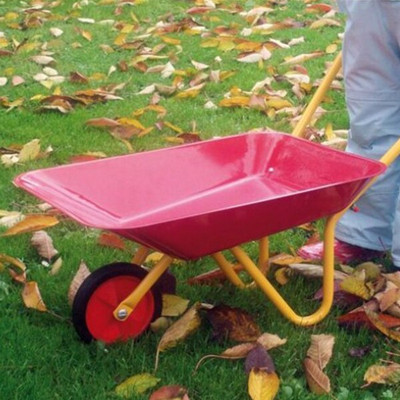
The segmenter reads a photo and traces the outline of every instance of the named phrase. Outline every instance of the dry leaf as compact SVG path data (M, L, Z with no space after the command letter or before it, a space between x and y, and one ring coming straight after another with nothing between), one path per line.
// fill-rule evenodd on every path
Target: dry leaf
M31 243L37 250L39 255L44 258L48 260L52 259L58 252L54 247L52 238L48 235L46 231L41 231L34 232L31 239Z
M129 398L135 394L143 394L149 389L155 386L161 380L148 373L143 373L136 375L132 376L124 381L115 388L115 393L119 396L125 398Z
M307 356L313 360L318 366L322 371L328 363L332 356L333 348L335 340L334 336L323 334L318 335L311 335L311 345L307 352Z
M80 286L83 282L90 274L90 272L88 268L85 263L81 261L80 265L69 287L68 294L68 301L71 306L73 302L73 301L78 290Z
M55 225L59 223L58 219L56 217L47 215L38 214L34 215L29 215L25 217L22 221L13 226L0 236L10 236L30 232L41 230Z
M245 371L248 375L252 370L261 369L269 373L275 372L275 367L272 359L266 349L260 344L256 344L254 348L250 350L250 351L246 357L245 364Z
M38 285L36 281L31 281L25 283L22 293L22 297L25 305L28 308L32 308L42 312L46 312L47 310L46 306L42 300Z
M114 233L110 232L102 232L98 239L98 244L104 246L122 250L126 249L125 243L122 239L121 237Z
M164 386L152 393L150 397L149 396L149 400L189 400L189 398L187 394L187 389L181 386L177 385L167 385L169 386Z
M40 143L39 139L33 139L33 140L24 145L21 150L19 154L19 162L24 162L32 160L34 160L39 156L40 152Z
M207 317L213 328L213 337L219 340L224 340L228 338L235 341L244 342L253 341L257 340L261 333L259 328L250 314L242 309L234 308L224 305L219 305L207 311Z
M380 318L378 314L370 310L365 309L365 313L371 323L373 324L375 328L388 337L398 342L400 342L400 332L392 329Z
M300 264L289 264L289 267L296 272L306 277L315 278L322 278L324 273L323 268L322 266L311 264L302 263ZM337 280L341 281L346 278L348 277L348 275L340 271L336 270L334 272L334 279Z
M201 324L201 320L198 311L201 306L199 303L195 303L179 320L169 327L162 337L158 345L157 350L155 369L157 369L158 365L159 353L177 345L178 343L182 341L191 334L195 332Z
M349 276L347 277L341 281L340 286L341 289L349 293L356 295L365 300L369 300L372 296L372 294L368 287L366 286L364 281L355 276Z
M63 259L60 257L51 265L50 269L49 274L54 276L55 275L58 273L62 266Z
M275 397L279 390L280 382L279 378L275 372L269 373L261 369L254 369L250 371L248 382L248 391L249 395L252 400L273 400Z
M364 387L368 386L373 383L385 384L387 385L394 384L398 384L400 381L400 364L392 363L388 365L373 365L368 368L364 375L364 381L368 382Z
M180 297L176 295L170 294L163 294L162 299L162 316L167 317L175 317L179 316L185 312L189 304L189 300Z
M307 383L311 391L316 394L321 395L330 393L331 388L330 385L330 381L326 374L324 374L315 362L311 359L307 357L304 361L304 365Z

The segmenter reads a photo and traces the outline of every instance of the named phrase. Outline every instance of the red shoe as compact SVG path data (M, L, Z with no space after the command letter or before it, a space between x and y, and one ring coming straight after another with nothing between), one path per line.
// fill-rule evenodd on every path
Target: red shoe
M383 256L384 252L364 248L346 243L339 240L335 238L334 245L334 251L335 259L339 262L345 264L349 263L369 261L373 259L378 258ZM318 261L322 260L323 252L323 242L322 241L311 244L304 246L297 250L298 255L304 259L314 261Z

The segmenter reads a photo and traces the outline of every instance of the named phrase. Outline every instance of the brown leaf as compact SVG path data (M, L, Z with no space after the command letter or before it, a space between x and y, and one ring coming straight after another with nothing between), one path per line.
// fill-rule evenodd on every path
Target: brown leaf
M101 246L109 247L122 250L126 250L125 242L121 239L121 237L114 233L110 232L102 232L99 237L98 240L98 244L103 245Z
M22 297L25 305L28 308L32 308L42 312L46 312L47 310L46 306L42 300L38 285L36 281L31 281L25 283L22 293Z
M279 391L280 381L278 375L274 372L270 373L262 369L252 369L249 375L248 382L248 391L249 395L252 400L273 400L278 392Z
M304 365L307 383L311 391L316 394L321 395L330 393L331 388L330 385L330 381L327 375L323 373L316 363L311 359L307 357L304 361Z
M116 127L120 126L120 123L112 119L108 118L95 118L88 120L85 124L90 126L103 127Z
M29 215L23 220L12 227L2 234L1 236L10 236L30 232L41 230L55 225L59 223L58 219L53 216L44 215L40 214L34 215Z
M370 310L365 310L366 315L371 323L373 324L375 328L388 337L398 342L400 342L400 332L393 330L380 318L378 314Z
M189 400L189 398L187 394L187 389L181 386L177 385L167 385L169 386L164 386L152 393L150 397L149 396L149 400Z
M207 311L207 317L213 328L213 337L219 340L223 340L227 338L231 340L242 342L255 341L259 337L261 333L259 328L249 313L239 308L234 308L224 305L219 305Z
M78 290L80 286L86 278L90 275L90 271L86 265L82 260L81 262L78 269L69 287L68 294L68 301L71 306L73 302L73 301Z
M313 360L318 366L322 371L328 363L332 356L333 348L335 340L334 336L323 334L318 335L311 335L311 345L307 352L307 356Z
M34 233L31 239L31 243L37 250L39 255L44 258L48 260L52 259L58 252L53 245L53 241L46 231L41 230Z

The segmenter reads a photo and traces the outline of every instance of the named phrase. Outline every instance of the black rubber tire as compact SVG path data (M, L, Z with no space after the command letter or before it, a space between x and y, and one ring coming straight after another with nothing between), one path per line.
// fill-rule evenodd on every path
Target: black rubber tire
M112 263L99 268L90 274L84 281L79 288L75 296L72 307L72 321L75 329L82 341L89 343L93 340L98 340L98 338L93 337L92 333L89 331L86 320L86 311L89 300L96 289L103 283L109 279L119 276L132 276L142 280L149 273L139 265L127 263ZM161 315L162 305L162 295L157 282L150 290L153 296L154 302L154 312L151 320L153 321Z

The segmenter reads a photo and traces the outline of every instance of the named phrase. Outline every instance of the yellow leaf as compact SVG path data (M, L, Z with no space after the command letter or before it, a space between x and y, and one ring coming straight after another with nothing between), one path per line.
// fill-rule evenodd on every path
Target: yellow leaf
M325 132L324 132L326 137L328 141L336 138L336 136L333 131L333 128L331 123L328 123L325 128Z
M10 264L18 268L23 272L26 270L26 267L24 263L18 259L15 258L7 255L5 254L0 254L0 262L2 262L4 264Z
M82 38L83 36L86 40L90 41L92 40L92 36L91 32L84 30L82 30L81 32Z
M283 286L284 285L286 285L289 281L288 271L292 271L288 268L284 268L286 267L278 269L275 273L275 278L278 283Z
M160 379L148 373L143 373L136 375L132 376L124 381L115 388L115 393L119 396L125 398L129 398L135 394L142 394L146 392L150 388L156 386Z
M162 316L167 317L177 317L185 312L189 303L189 300L180 297L175 295L169 294L163 294L162 299Z
M249 105L250 99L249 97L241 96L235 96L233 97L224 99L219 102L219 106L224 107L245 107Z
M234 41L234 39L230 39L224 38L220 40L218 47L219 50L226 52L235 49L236 45Z
M123 117L118 119L117 118L118 123L125 125L130 125L142 130L146 129L138 120L134 119L126 118L127 117Z
M217 47L219 45L220 41L216 38L211 38L206 40L201 43L200 47L206 48L213 47Z
M367 386L373 383L386 384L396 384L400 382L400 364L392 363L388 365L373 365L369 367L365 373L363 380L367 382Z
M168 44L177 45L181 44L181 40L179 39L173 38L166 36L160 36L161 40Z
M365 282L354 276L348 276L340 282L340 286L342 290L360 297L361 298L365 300L369 300L372 296L371 292L370 291L365 284Z
M176 132L181 134L182 132L183 134L183 130L175 125L174 125L171 123L167 121L163 121L164 125L168 127Z
M1 236L10 236L23 233L31 232L39 230L53 226L59 223L57 217L45 215L37 214L35 215L29 215L23 220L12 227L2 234Z
M19 15L18 13L14 12L7 12L4 16L5 21L12 21L18 19Z
M119 46L123 45L126 41L127 34L126 33L122 33L118 35L114 41L114 44L118 46Z
M271 98L266 101L267 108L268 107L270 107L276 110L279 110L286 107L292 107L293 105L287 100L279 98L275 97L277 98Z
M248 393L252 400L270 400L274 399L279 389L280 383L279 378L275 372L269 373L262 369L252 369L249 375L248 384Z
M331 44L326 47L325 52L328 54L332 54L336 52L338 48L337 44Z
M314 22L310 25L310 29L318 29L325 26L341 26L341 23L338 21L333 19L327 18L322 18Z
M19 160L20 162L24 162L36 159L38 156L40 152L40 143L39 139L33 139L33 140L24 145L19 154Z
M48 310L47 309L41 297L39 289L37 284L35 281L31 281L25 283L22 293L22 297L25 305L28 308L32 308L42 312L46 312Z

